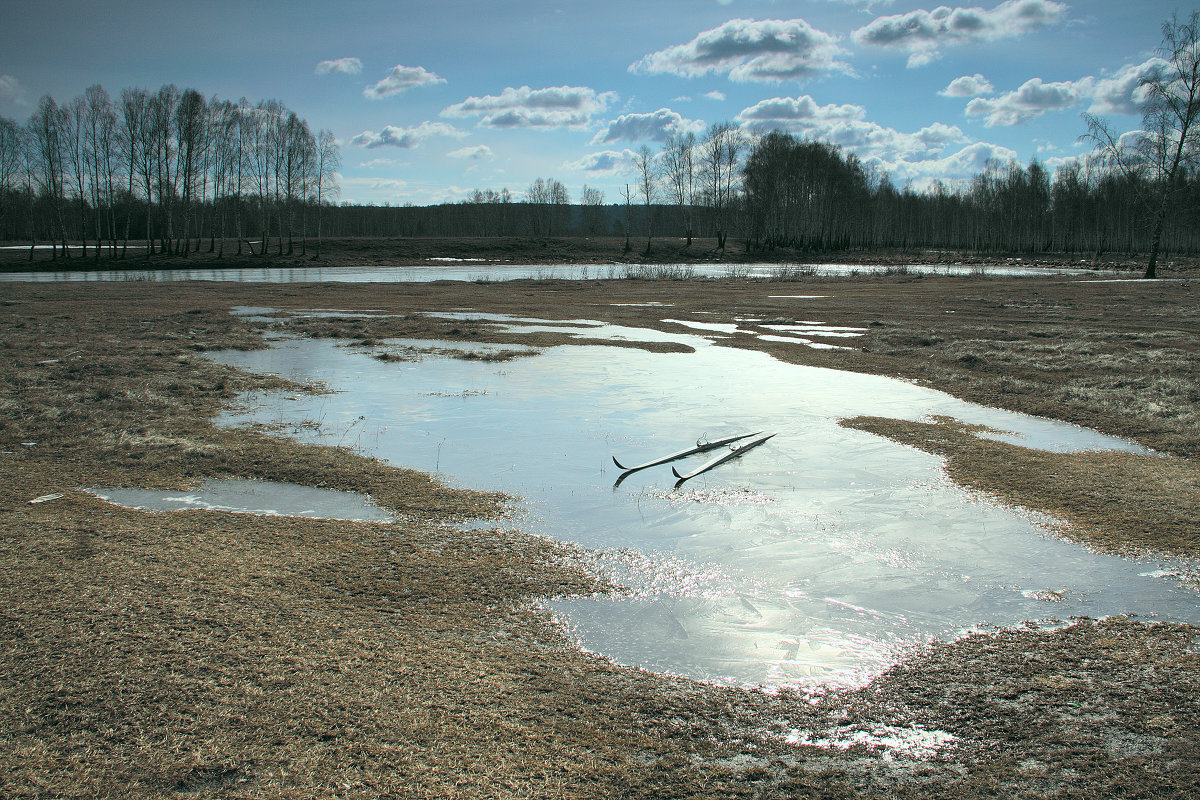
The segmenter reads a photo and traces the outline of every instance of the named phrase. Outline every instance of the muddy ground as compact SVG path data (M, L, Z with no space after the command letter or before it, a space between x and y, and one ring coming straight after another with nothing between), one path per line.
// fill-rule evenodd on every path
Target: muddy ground
M397 336L509 342L488 325L425 318L414 312L465 308L555 319L589 318L666 329L661 308L618 303L671 303L669 317L717 322L752 315L766 323L809 319L869 329L853 351L820 351L738 335L727 344L766 350L786 360L904 377L973 400L1077 422L1148 444L1162 456L1050 457L975 437L949 419L914 424L874 417L845 422L945 456L953 479L1010 502L1056 514L1062 534L1098 548L1198 555L1197 486L1200 316L1190 282L1086 283L1062 279L923 279L901 276L837 281L541 281L388 285L6 284L0 289L0 675L0 794L16 797L1188 797L1200 792L1200 652L1196 628L1125 619L981 634L919 652L863 689L813 698L709 686L617 666L580 652L531 603L535 597L605 590L567 547L509 529L503 497L447 487L345 450L298 445L260 432L216 430L210 418L241 391L281 385L208 362L204 350L263 346L253 324L228 314L231 307L381 309L406 318L293 320L293 333L370 341ZM399 517L388 524L249 517L208 512L151 514L109 506L78 490L88 485L177 485L227 475L367 491ZM795 744L881 729L941 732L944 746L933 754ZM447 524L472 515L495 521L467 534ZM535 345L566 344L545 334Z

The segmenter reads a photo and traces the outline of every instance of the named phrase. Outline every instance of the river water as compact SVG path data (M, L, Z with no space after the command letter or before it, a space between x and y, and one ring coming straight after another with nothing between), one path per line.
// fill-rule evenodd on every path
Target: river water
M581 321L551 324L474 315L514 331L561 330L594 339L682 342L695 353L654 353L628 347L564 346L505 362L426 357L415 361L384 362L372 357L382 348L360 348L329 340L279 339L266 351L216 353L221 363L327 385L334 393L314 396L280 393L248 396L221 424L272 423L305 440L349 446L396 464L436 474L453 485L506 492L521 498L514 527L596 549L593 566L628 589L615 597L553 599L545 602L582 646L625 664L721 683L816 688L861 684L917 646L979 628L1122 613L1200 623L1198 594L1181 586L1176 573L1187 565L1102 556L1048 534L1033 518L962 490L944 476L941 459L838 424L837 419L862 414L914 419L940 414L1006 431L1010 441L1059 450L1138 447L1076 426L978 406L900 380L785 364L765 354L717 346L720 331L664 333ZM708 439L761 430L778 433L764 445L678 487L668 464L622 477L612 458L636 464ZM682 472L710 456L700 455L676 463Z
M373 266L321 267L274 267L264 268L151 270L147 269L49 271L0 273L0 282L132 281L140 282L221 281L252 283L364 282L369 283L424 282L443 280L492 282L522 279L618 279L632 277L659 278L768 278L785 274L793 275L836 276L879 274L900 269L911 274L942 275L984 275L1009 277L1092 276L1112 273L1088 269L1029 267L1018 263L982 267L962 265L915 265L888 266L853 264L778 265L774 264L733 265L704 263L676 265L609 264L519 265L450 258L431 260L428 266L383 267Z

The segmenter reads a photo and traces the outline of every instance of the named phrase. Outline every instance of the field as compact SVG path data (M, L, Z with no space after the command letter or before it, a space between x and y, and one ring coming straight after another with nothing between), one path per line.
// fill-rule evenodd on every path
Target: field
M970 436L951 420L918 423L863 417L843 422L943 456L954 481L1063 521L1053 532L1098 549L1200 557L1200 309L1186 270L1150 284L1067 279L923 278L905 274L840 280L538 281L374 285L154 284L4 284L0 294L0 586L0 795L15 797L1120 797L1190 797L1200 792L1200 651L1195 627L1122 618L977 635L931 647L858 691L808 697L715 687L628 669L581 652L530 603L537 596L605 591L570 548L512 530L501 517L506 498L442 485L345 450L300 445L259 432L216 430L210 419L240 392L281 384L214 365L204 351L264 346L252 323L228 313L233 306L433 311L463 308L553 319L589 318L659 328L658 312L631 303L673 303L672 316L716 322L747 315L789 321L799 312L786 295L820 295L824 322L869 329L855 352L813 350L741 336L728 345L767 350L783 360L903 377L976 401L1083 424L1148 445L1163 455L1050 455ZM112 507L78 489L95 485L176 486L225 475L367 491L400 519L385 525L206 513L155 515ZM413 318L294 321L295 334L367 340L398 337L507 341L484 326ZM872 746L818 747L812 742L881 733L950 735L952 744L924 758ZM497 520L465 534L446 525L467 516ZM333 263L364 263L344 248L324 256ZM465 246L442 257L473 257Z

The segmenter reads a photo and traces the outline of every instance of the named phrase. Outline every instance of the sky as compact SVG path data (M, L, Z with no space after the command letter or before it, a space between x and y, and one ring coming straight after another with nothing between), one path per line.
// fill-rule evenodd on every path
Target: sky
M167 82L226 99L279 100L317 129L330 129L341 143L341 200L358 203L424 204L462 200L475 189L508 189L518 201L537 177L560 180L576 201L584 184L604 190L606 202L617 202L623 185L634 182L631 156L645 144L657 153L666 137L730 121L753 133L776 129L837 144L888 173L898 186L928 187L934 180L958 183L981 171L989 159L1039 160L1053 168L1089 150L1083 112L1104 116L1120 131L1137 129L1137 77L1153 69L1163 21L1192 9L1161 0L1007 0L948 6L902 0L350 0L318 3L293 0L73 2L0 0L0 115L23 123L46 93L62 104L98 83L115 97L126 87L156 89Z

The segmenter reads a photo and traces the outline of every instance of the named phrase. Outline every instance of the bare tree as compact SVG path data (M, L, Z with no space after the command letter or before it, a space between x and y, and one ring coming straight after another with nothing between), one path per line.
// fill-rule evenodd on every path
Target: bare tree
M694 230L692 210L695 202L696 190L696 179L695 158L696 138L694 133L690 132L683 135L673 134L666 140L661 156L662 168L671 202L676 206L684 223L687 247L691 246Z
M632 225L632 214L633 192L629 184L624 184L622 193L622 197L624 208L624 253L629 253L632 249L630 240Z
M1129 178L1148 177L1152 193L1146 198L1152 226L1149 258L1145 278L1154 278L1166 220L1174 198L1181 187L1179 179L1185 171L1200 166L1200 18L1200 12L1193 12L1185 23L1175 15L1162 26L1163 39L1158 51L1168 66L1139 81L1144 96L1142 130L1133 136L1118 136L1105 120L1085 114L1090 138L1106 161Z
M194 199L199 184L203 179L204 172L202 168L208 133L207 103L202 95L194 89L188 89L182 95L175 111L175 123L174 128L176 140L175 150L178 161L176 172L181 190L180 202L182 209L182 234L180 238L182 255L186 258L191 248L190 238Z
M0 116L0 230L2 230L19 180L22 161L22 150L21 129L14 121Z
M110 247L110 256L115 254L116 245L115 200L115 187L121 178L120 170L125 166L118 157L118 121L116 111L107 92L100 85L92 85L84 93L85 119L85 137L84 157L87 165L97 240L96 257L100 257L100 242L107 237Z
M65 199L64 159L63 142L66 116L50 95L41 97L37 109L27 122L29 137L29 160L31 175L49 201L64 255L69 258L66 229L63 211ZM51 255L53 259L57 257L57 250L52 244ZM33 251L31 243L31 259Z
M731 122L712 124L701 144L702 153L701 178L706 203L712 211L719 249L724 250L728 233L728 219L735 192L735 187L741 155L747 144L745 136L739 128Z
M645 212L645 220L647 241L645 253L649 254L651 250L652 224L653 220L652 205L658 197L658 174L654 154L647 145L643 145L633 159L633 164L637 181L637 190L643 201Z
M330 130L322 129L317 136L316 163L315 167L316 177L317 233L316 256L320 255L322 231L323 205L338 196L338 186L336 180L337 171L340 167L340 154L336 138Z
M582 188L581 195L581 201L583 208L583 218L582 222L584 232L589 235L595 235L601 232L603 227L603 213L604 195L603 191L585 184Z
M145 230L146 244L145 258L149 258L153 250L153 203L152 185L154 173L152 163L154 147L152 143L151 112L152 97L147 90L131 88L122 91L121 105L123 134L121 140L123 148L122 158L128 166L128 193L132 201L139 190L143 193L146 206ZM127 248L132 216L132 208L126 219L124 242Z

